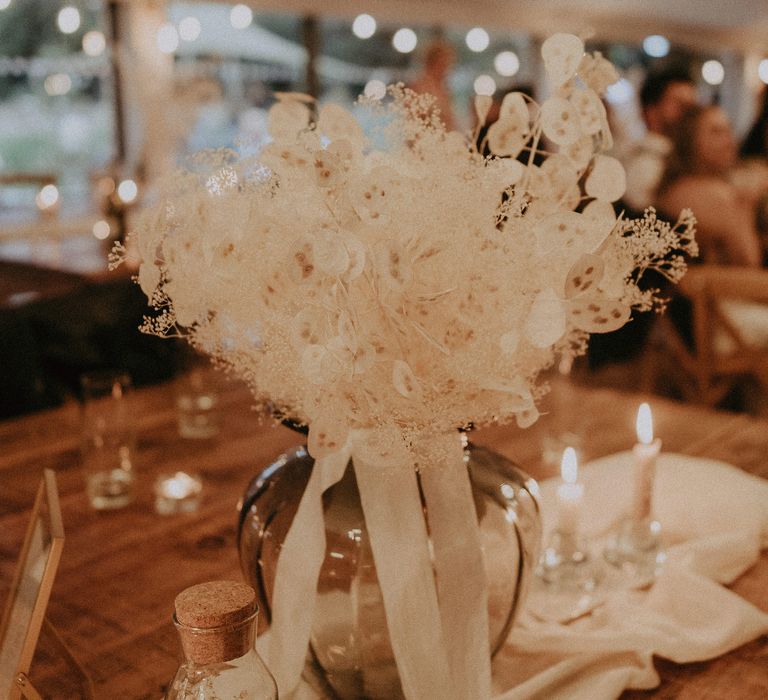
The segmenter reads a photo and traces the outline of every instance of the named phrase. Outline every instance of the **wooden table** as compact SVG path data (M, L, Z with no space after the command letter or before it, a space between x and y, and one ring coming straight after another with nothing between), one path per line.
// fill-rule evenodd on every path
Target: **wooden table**
M93 679L99 699L160 698L178 663L177 638L170 619L175 595L187 586L210 579L240 576L236 547L236 504L250 478L284 449L298 442L297 435L284 428L260 424L242 387L221 382L222 429L217 439L198 441L180 439L176 427L172 384L141 390L134 395L139 433L138 467L140 478L137 500L130 507L114 512L94 512L87 504L80 464L78 407L72 405L0 425L0 600L5 599L41 469L49 466L57 471L67 539L49 608L49 617ZM596 457L625 449L634 442L634 417L641 397L566 385L557 387L549 400L549 413L531 429L495 428L478 432L473 439L511 457L536 477L550 476L554 469L541 464L542 437L553 432L571 430L582 436L586 457ZM652 398L656 431L667 450L721 459L768 479L768 424L743 416L714 412ZM768 685L768 641L765 637L713 661L681 666L658 660L663 685L655 691L626 693L627 698L645 697L738 700L765 698ZM159 473L180 470L200 471L205 481L204 500L198 513L161 517L153 511L152 483ZM78 698L77 682L42 638L30 677L45 697ZM732 586L735 592L768 611L768 553Z

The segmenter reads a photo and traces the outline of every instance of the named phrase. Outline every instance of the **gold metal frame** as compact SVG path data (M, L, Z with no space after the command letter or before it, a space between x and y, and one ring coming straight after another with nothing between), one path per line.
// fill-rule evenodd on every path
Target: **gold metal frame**
M40 518L45 518L45 529L50 539L45 565L24 635L18 659L14 682L10 690L9 700L18 700L23 697L29 700L39 700L40 696L27 677L41 631L44 631L79 677L84 689L84 697L93 698L93 687L87 675L71 654L63 641L45 615L57 569L60 561L64 542L64 531L55 472L45 468L36 496L14 578L0 625L0 647L7 638L13 610L18 598L36 527Z

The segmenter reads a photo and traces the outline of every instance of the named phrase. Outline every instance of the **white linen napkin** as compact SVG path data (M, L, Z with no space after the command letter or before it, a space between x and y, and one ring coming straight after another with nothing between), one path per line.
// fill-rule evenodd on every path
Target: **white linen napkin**
M652 661L653 654L681 663L706 660L723 654L768 632L768 615L725 587L755 563L762 548L768 546L768 483L723 463L680 455L664 454L659 458L653 497L654 516L660 521L668 559L650 590L613 590L591 614L567 624L541 621L525 611L493 666L496 700L519 700L532 698L601 700L618 697L624 689L650 689L660 682ZM609 456L585 466L581 473L585 489L582 530L599 545L614 523L630 505L632 456L629 452ZM556 490L559 480L553 479L541 483L545 539L556 523Z

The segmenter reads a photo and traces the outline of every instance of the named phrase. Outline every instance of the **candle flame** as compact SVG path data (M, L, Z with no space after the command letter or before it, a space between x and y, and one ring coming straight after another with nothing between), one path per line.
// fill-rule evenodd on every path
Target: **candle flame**
M648 403L642 403L639 408L637 416L636 426L637 438L640 443L647 445L653 444L653 426L651 410Z
M162 483L161 487L164 496L171 498L178 499L186 498L194 493L198 490L198 481L189 475L183 472L177 472L174 476L167 479Z
M572 447L567 447L563 453L561 464L561 477L564 482L570 484L575 484L578 477L578 467L576 453Z

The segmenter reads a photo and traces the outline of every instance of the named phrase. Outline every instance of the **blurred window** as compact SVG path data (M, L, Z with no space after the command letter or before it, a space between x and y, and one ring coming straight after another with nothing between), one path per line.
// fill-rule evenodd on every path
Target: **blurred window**
M46 0L10 0L0 12L0 171L4 179L0 191L0 225L30 221L41 215L77 216L92 208L91 175L106 166L112 157L113 145L109 50L106 44L102 2L78 2L68 8L69 3ZM53 180L59 196L54 201L50 190L40 199L40 187Z
M179 44L175 51L174 74L176 105L183 120L183 132L180 157L201 149L262 143L266 135L266 113L276 91L304 91L307 54L303 44L302 20L299 16L266 12L234 4L214 3L169 2L168 19L179 31Z

